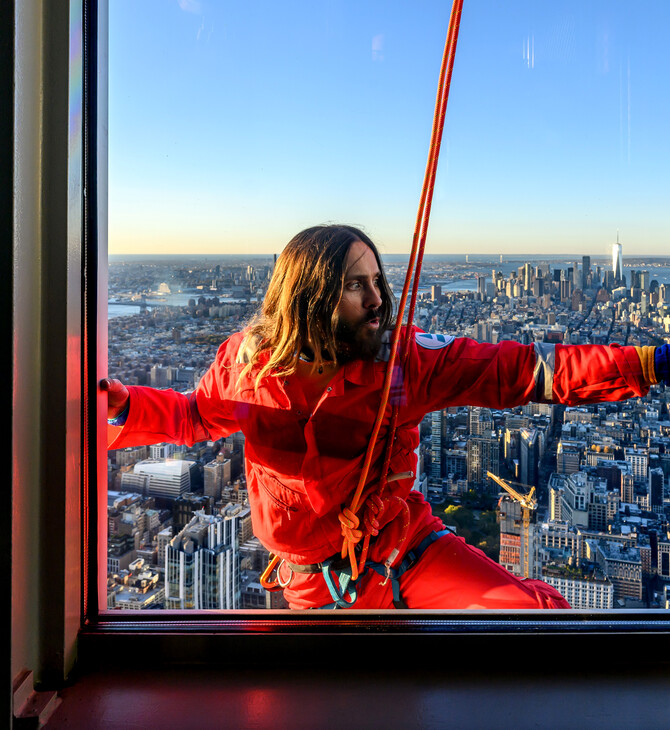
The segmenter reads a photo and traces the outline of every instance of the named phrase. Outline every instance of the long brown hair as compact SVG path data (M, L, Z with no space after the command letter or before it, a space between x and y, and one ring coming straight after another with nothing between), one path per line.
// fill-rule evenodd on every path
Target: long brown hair
M255 388L266 375L286 376L295 372L300 353L306 350L314 354L313 368L318 369L326 360L337 361L336 324L336 309L343 291L347 251L354 241L361 241L374 252L380 272L380 295L382 302L379 312L381 332L389 328L393 317L394 298L385 276L378 250L369 237L359 229L349 225L322 225L305 229L292 238L279 256L261 309L251 322L242 348L248 353L240 379L258 363L261 354L269 351L269 358L255 377Z

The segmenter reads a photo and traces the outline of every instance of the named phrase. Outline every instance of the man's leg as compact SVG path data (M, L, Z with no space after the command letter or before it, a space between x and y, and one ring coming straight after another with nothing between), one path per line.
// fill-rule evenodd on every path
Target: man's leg
M525 609L570 608L569 604L555 589L541 581L519 579L488 557L480 550L469 545L461 538L448 533L435 541L426 551L415 566L401 577L400 582L402 596L408 608L463 609L498 609L502 610Z

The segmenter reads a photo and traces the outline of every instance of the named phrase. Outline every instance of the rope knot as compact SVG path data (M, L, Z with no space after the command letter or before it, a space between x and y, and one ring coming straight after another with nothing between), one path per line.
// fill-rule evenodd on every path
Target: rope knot
M341 526L341 533L347 542L352 544L356 544L362 539L364 532L358 528L360 523L358 516L349 508L345 508L338 516Z
M386 500L383 499L376 493L369 496L365 503L365 510L363 520L367 533L372 536L378 536L380 527L380 521L386 509Z

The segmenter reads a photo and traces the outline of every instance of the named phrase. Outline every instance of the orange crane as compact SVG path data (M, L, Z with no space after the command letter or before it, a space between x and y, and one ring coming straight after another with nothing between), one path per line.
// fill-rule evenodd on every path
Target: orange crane
M523 569L524 577L529 578L529 554L530 532L529 528L531 519L531 512L537 508L537 500L535 496L535 488L533 485L527 494L522 494L516 490L507 482L489 471L487 471L487 476L493 480L503 488L515 501L519 502L521 506L523 525Z

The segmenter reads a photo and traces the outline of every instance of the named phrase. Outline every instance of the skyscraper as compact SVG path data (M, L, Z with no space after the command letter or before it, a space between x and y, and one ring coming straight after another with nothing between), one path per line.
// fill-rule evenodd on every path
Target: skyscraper
M486 301L486 277L482 275L477 277L478 289L478 299L481 301Z
M539 452L538 433L536 429L521 428L520 430L519 447L519 478L522 483L528 485L537 486L539 471Z
M431 457L430 478L431 484L435 487L441 486L442 482L442 411L433 411L430 416L432 430L431 437Z
M240 585L238 539L238 519L243 507L230 505L222 515L207 515L198 510L187 526L173 538L166 547L166 608L181 609L238 609L240 602Z
M649 291L650 285L650 275L648 270L644 270L639 272L639 286L641 290L646 292Z
M663 499L664 475L662 468L653 468L649 470L649 481L650 509L653 511L663 511Z
M621 283L624 277L623 272L622 245L619 241L617 235L617 242L612 245L612 268L615 281L616 284Z
M492 482L485 474L489 471L497 475L500 471L499 450L499 442L493 430L484 435L472 437L467 441L467 478L469 486L473 488L480 486L490 487Z
M584 255L582 258L582 286L586 289L591 270L591 257L588 255Z

